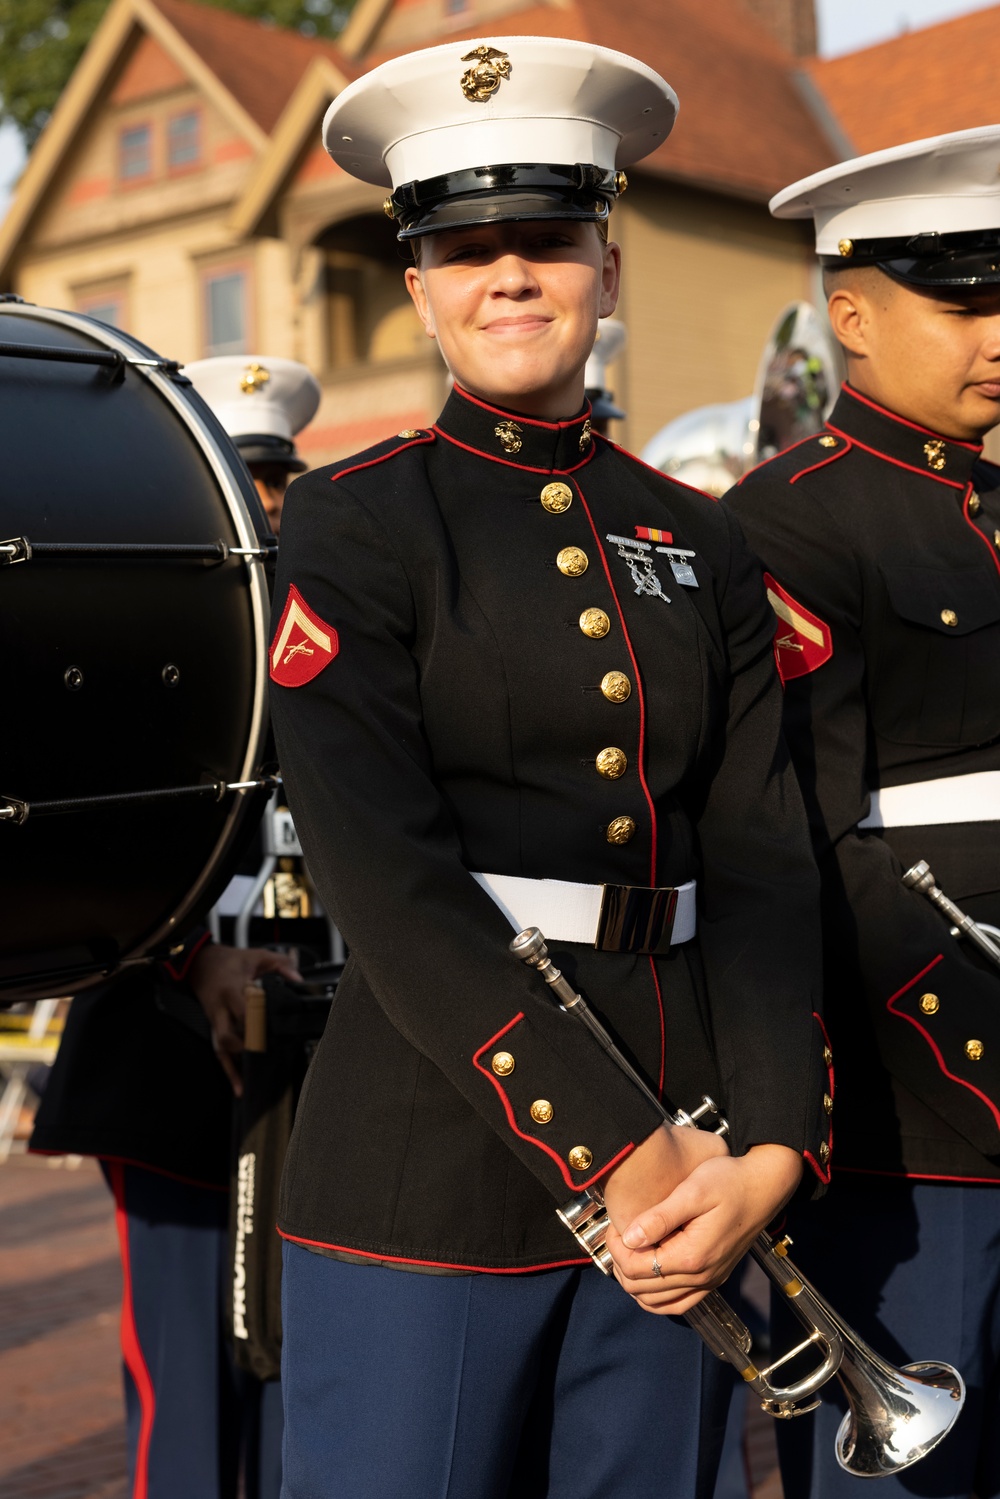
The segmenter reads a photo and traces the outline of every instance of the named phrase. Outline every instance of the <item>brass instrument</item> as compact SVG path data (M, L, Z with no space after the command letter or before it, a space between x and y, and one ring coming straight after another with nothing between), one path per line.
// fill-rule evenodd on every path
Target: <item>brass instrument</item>
M977 923L957 906L940 890L926 861L919 861L903 874L902 878L904 885L925 895L942 913L952 925L953 935L968 937L992 963L1000 965L1000 930L985 923Z
M763 1410L778 1418L792 1418L817 1408L817 1393L835 1374L845 1391L849 1408L836 1436L836 1460L845 1471L860 1477L889 1476L908 1468L930 1452L949 1432L965 1404L965 1387L959 1372L945 1363L919 1362L897 1369L874 1353L839 1317L788 1257L789 1238L777 1240L761 1231L748 1252L786 1298L791 1309L807 1329L808 1336L787 1353L763 1367L758 1367L749 1330L718 1291L711 1291L684 1316L718 1357L729 1362L760 1397ZM666 1125L692 1127L719 1117L716 1104L706 1095L697 1109L670 1115L616 1046L598 1018L550 960L542 933L533 927L519 933L510 944L511 953L541 973L557 1006L583 1024L609 1057L656 1108ZM599 1187L591 1187L564 1205L557 1214L605 1275L612 1272L612 1259L605 1242L609 1219ZM775 1372L812 1348L820 1355L815 1368L798 1380L782 1386L771 1379ZM715 1132L724 1133L729 1127L722 1121Z

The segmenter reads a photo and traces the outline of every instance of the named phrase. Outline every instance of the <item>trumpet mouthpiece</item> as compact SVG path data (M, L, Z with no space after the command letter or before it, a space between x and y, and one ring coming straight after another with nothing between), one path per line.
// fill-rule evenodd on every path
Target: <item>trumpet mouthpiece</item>
M509 949L514 956L533 966L537 966L548 957L547 949L543 935L537 927L530 927L518 933L509 945Z
M926 861L921 860L905 872L902 877L903 883L909 888L925 893L931 890L935 884L934 877Z

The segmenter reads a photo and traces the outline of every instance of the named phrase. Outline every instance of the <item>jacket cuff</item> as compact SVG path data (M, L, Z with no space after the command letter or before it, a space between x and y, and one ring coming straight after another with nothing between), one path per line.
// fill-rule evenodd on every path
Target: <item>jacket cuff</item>
M163 959L160 965L166 977L176 982L186 981L195 958L202 948L212 942L211 931L206 927L197 927L171 948L167 957Z

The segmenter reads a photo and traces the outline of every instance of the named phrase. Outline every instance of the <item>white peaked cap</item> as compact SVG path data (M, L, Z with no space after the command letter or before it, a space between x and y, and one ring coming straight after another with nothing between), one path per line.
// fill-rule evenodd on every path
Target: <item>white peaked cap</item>
M393 58L350 84L329 107L323 125L323 145L347 173L375 184L394 187L478 167L522 163L590 164L609 170L620 169L648 155L667 139L679 107L673 90L648 66L622 53L574 40L526 36L459 41ZM494 83L484 72L486 98L470 98L462 85L465 75L490 66L476 57L476 48L492 51L499 61Z
M911 142L846 161L788 186L770 199L770 210L777 218L814 219L818 255L840 257L842 242L911 238L922 235L948 235L1000 229L1000 125L991 125Z
M627 331L625 325L619 321L608 319L599 322L594 346L585 366L585 388L605 390L607 386L607 367L616 361L622 352L627 341Z
M237 440L251 435L284 439L291 446L293 437L315 416L321 397L320 385L305 365L296 361L263 355L228 355L209 358L184 365L184 372L230 436Z

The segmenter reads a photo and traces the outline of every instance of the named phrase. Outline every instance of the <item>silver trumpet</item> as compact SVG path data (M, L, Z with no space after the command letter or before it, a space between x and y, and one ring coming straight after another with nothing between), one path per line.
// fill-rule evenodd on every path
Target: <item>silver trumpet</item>
M718 1358L729 1362L760 1398L763 1409L776 1418L788 1419L812 1411L820 1402L816 1393L835 1375L847 1396L848 1410L838 1430L835 1447L838 1465L855 1476L873 1478L896 1474L918 1462L943 1440L960 1414L966 1395L961 1374L947 1363L919 1362L896 1368L881 1358L842 1320L788 1257L789 1238L776 1239L761 1231L748 1252L779 1289L809 1335L787 1353L764 1366L758 1366L749 1330L718 1291L711 1291L684 1316ZM510 952L541 973L557 1006L584 1025L605 1052L654 1106L666 1125L692 1127L717 1121L716 1133L725 1134L729 1127L707 1094L695 1110L670 1115L618 1048L595 1014L550 960L544 938L537 928L528 928L511 941ZM610 1276L614 1262L605 1243L609 1220L600 1188L592 1187L562 1206L557 1215L602 1271ZM784 1385L774 1381L773 1374L799 1356L812 1351L818 1356L814 1368L799 1379Z
M953 936L966 936L994 963L1000 966L1000 930L986 923L978 923L965 913L940 890L926 861L919 861L904 873L902 880L907 887L925 895L952 925Z

